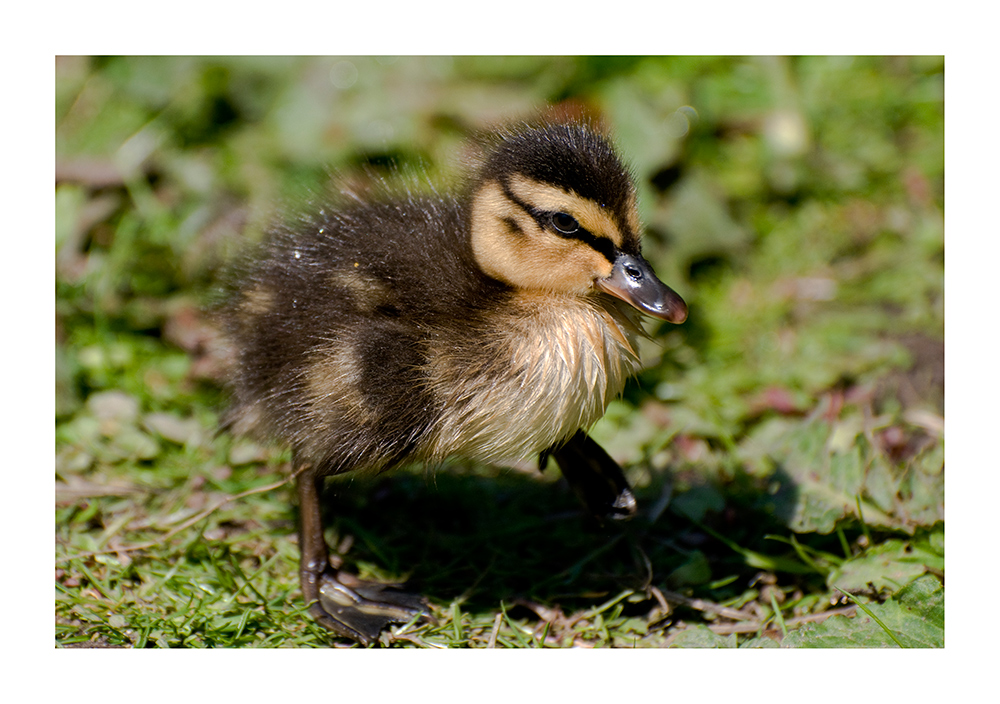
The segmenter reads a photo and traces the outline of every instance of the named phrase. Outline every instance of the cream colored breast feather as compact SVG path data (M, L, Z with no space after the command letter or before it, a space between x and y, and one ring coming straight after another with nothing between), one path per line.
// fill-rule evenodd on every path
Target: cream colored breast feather
M635 337L643 333L627 309L608 297L523 293L516 299L506 320L497 325L497 333L489 349L479 351L478 361L449 348L430 349L431 388L446 410L422 454L436 462L452 454L485 462L516 460L536 454L570 437L580 428L590 426L603 415L608 403L621 393L626 379L639 368Z

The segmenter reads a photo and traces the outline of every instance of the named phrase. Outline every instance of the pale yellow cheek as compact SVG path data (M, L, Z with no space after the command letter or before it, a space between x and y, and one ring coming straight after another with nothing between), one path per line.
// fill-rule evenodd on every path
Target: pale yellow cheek
M512 283L524 289L564 293L587 294L591 289L595 279L610 275L611 263L582 243L547 235L542 242L532 242L529 247L519 248L514 258L517 263L509 277Z
M510 243L516 235L510 233L508 228L503 222L503 218L513 218L517 221L515 208L504 196L497 183L485 184L473 200L472 237L471 242L475 259L483 271L493 277L508 283L512 283L507 274L517 268L517 263Z
M587 244L575 239L562 237L540 227L532 216L507 198L498 183L485 184L473 202L472 239L473 252L482 270L491 276L520 289L584 295L590 292L595 280L611 275L612 264ZM568 212L579 218L581 223L594 222L588 229L597 232L613 232L615 241L620 241L621 235L607 216L594 204L560 190L522 180L513 187L526 202L542 209Z

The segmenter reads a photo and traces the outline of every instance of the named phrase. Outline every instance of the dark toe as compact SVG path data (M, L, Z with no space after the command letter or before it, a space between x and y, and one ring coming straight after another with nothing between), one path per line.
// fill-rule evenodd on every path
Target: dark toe
M340 579L335 573L326 572L320 578L318 602L311 607L310 611L319 623L342 635L352 638L366 646L377 641L381 632L392 623L405 623L419 615L427 615L426 602L419 596L397 590L388 585L349 578Z

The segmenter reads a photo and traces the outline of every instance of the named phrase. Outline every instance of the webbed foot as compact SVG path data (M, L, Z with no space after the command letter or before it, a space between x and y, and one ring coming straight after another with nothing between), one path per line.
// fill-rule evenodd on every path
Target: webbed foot
M391 623L404 623L421 614L427 615L427 605L421 597L397 590L393 585L366 581L332 568L329 559L329 552L324 538L319 499L319 485L321 480L308 464L296 463L298 474L297 486L300 508L300 577L303 596L314 619L332 632L367 646L378 641L381 632Z
M587 508L597 519L626 520L633 518L637 511L636 499L619 465L594 441L581 429L561 446L553 447L541 456L543 461L549 454L555 459L565 479Z
M328 570L321 574L316 582L317 599L310 606L309 611L318 623L338 634L367 646L377 641L381 632L391 623L404 623L422 614L427 615L426 603L420 596L397 590L391 585L361 580L351 575ZM303 587L309 581L303 576Z

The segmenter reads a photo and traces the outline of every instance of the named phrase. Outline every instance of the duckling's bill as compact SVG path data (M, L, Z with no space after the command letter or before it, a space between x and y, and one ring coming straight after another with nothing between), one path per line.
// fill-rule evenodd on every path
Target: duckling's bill
M596 280L595 285L598 289L623 300L647 315L677 324L684 322L687 316L687 306L683 299L675 292L658 279L650 264L641 256L618 252L610 276Z

